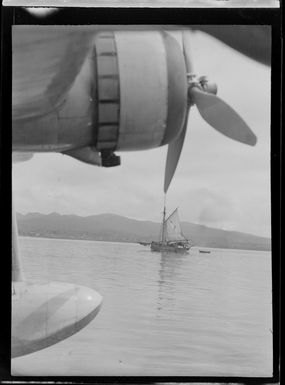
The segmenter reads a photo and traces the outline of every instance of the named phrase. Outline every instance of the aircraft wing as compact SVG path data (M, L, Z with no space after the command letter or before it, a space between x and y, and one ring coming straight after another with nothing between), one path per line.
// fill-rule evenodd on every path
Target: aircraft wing
M198 30L206 33L218 39L232 48L257 61L263 64L270 66L271 64L271 26L261 25L256 26L250 25L249 26L245 25L195 25L189 27L193 30Z
M64 97L69 90L79 72L89 50L94 36L94 30L87 27L80 28L80 32L66 26L54 28L54 26L46 27L42 29L37 26L14 26L13 32L13 119L34 119L38 117L49 113L56 106L64 100Z

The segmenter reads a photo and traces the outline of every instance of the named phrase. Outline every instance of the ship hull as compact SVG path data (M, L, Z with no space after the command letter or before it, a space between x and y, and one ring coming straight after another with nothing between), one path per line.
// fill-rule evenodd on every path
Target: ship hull
M161 242L153 242L151 244L150 243L151 251L160 252L167 252L184 253L188 253L190 246L174 244L164 244Z

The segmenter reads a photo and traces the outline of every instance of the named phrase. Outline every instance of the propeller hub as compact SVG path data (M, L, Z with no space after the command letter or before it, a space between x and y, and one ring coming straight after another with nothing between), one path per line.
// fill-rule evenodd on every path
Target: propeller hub
M198 80L199 83L202 88L202 90L208 93L210 93L216 95L217 93L217 87L216 83L212 82L209 82L207 77L205 76L201 76Z
M188 84L188 92L190 100L190 105L194 104L192 100L191 99L191 91L193 87L197 87L200 90L204 92L216 95L217 93L217 87L216 83L212 82L209 82L207 77L203 76L197 77L197 75L193 74L187 74Z

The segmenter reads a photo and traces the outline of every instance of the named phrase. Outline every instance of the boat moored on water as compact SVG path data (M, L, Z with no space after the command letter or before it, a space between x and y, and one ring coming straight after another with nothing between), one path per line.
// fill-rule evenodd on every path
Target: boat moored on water
M188 241L183 243L181 242L169 242L164 244L161 242L156 242L154 241L150 244L152 252L153 251L157 251L162 252L160 251L173 252L187 252L190 250L191 246L191 245Z
M152 241L150 244L151 251L160 252L164 252L187 253L192 246L192 242L185 237L182 231L179 219L178 212L178 207L166 218L166 211L164 206L161 236L161 240L157 241Z

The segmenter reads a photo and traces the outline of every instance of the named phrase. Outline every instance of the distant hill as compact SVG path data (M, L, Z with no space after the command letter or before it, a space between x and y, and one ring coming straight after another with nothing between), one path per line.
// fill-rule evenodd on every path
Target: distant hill
M53 213L46 215L38 213L31 213L23 215L18 213L17 218L20 235L28 236L91 240L106 241L133 242L158 240L161 224L149 221L140 221L113 214L103 214L84 217L73 215L61 215L57 213ZM201 225L184 222L182 222L182 229L186 237L191 239L195 246L199 246L219 248L227 248L251 250L265 250L267 251L271 249L271 240L268 238L260 237L240 232L232 231L226 231Z

